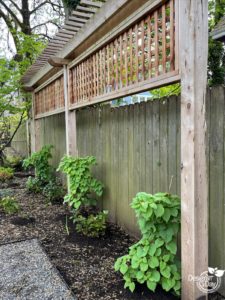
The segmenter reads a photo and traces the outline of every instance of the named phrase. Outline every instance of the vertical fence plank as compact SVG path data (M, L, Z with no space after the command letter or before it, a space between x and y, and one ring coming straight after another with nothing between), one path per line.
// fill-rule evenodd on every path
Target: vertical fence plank
M163 191L167 192L168 190L168 175L167 177L168 169L168 122L167 117L168 119L167 112L168 103L167 99L161 99L159 104L160 110L160 148L159 146L160 151L159 164L160 180L159 187L159 191Z
M151 193L153 192L153 175L154 177L153 170L153 142L154 144L153 137L153 103L150 101L146 103L146 125L145 129L146 133L146 161L145 172L146 176L145 180L146 192Z
M172 96L168 101L167 103L168 107L168 170L167 174L168 178L168 191L171 193L176 194L178 193L177 188L177 176L180 176L180 171L177 167L177 154L179 157L179 153L177 153L177 143L181 143L180 142L179 138L177 138L177 113L176 113L179 102L177 102L177 98L176 96Z
M224 195L224 174L223 170L224 166L224 91L223 87L212 88L212 99L216 99L216 106L215 101L211 101L211 105L210 110L211 110L210 123L210 170L209 174L210 190L209 198L211 199L210 204L210 230L212 234L210 236L210 261L214 267L224 267L220 265L222 263L224 254L221 250L223 247L222 240L223 242L223 234L224 229L222 225L222 221L224 217L224 207L223 203ZM219 224L216 220L221 220Z
M111 177L110 183L112 194L113 192L112 199L112 204L111 208L112 210L113 211L109 212L113 221L117 222L118 221L117 212L117 204L119 197L119 193L118 189L119 181L118 170L119 166L118 153L118 138L119 134L118 117L118 110L117 108L113 108L111 112L111 117L112 121L111 126L111 137L110 135L111 141L111 162L112 160Z
M160 159L159 155L160 151L160 147L159 127L160 121L159 108L159 101L155 101L153 107L153 171L153 193L159 192L160 182L160 171L159 173Z

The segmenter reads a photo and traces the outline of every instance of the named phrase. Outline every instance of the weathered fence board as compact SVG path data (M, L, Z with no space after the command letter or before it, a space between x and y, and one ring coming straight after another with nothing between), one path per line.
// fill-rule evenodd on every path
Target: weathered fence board
M79 156L92 155L96 156L98 164L94 169L96 176L104 182L105 192L102 200L104 208L109 210L111 220L119 224L134 234L138 234L135 215L130 206L132 199L138 191L150 192L167 191L180 195L180 97L173 96L168 99L163 99L159 101L149 102L117 108L112 108L108 105L82 109L77 112L77 139ZM225 269L224 249L225 245L225 196L224 192L225 180L224 172L225 168L225 120L224 115L225 95L223 87L217 87L208 91L207 100L208 154L209 184L209 215L210 219L209 234L210 266ZM56 165L65 152L64 115L60 114L45 118L36 120L37 131L36 138L40 135L38 149L44 143L56 145L54 159Z
M55 166L57 166L59 162L62 157L66 152L65 131L65 120L64 113L54 115L44 118L39 119L35 121L35 129L36 127L35 133L36 151L38 151L43 145L50 144L54 146L53 156L52 163Z
M15 150L17 154L23 157L25 157L28 155L28 151L27 136L26 122L24 122L20 127L14 137L11 143L11 147Z

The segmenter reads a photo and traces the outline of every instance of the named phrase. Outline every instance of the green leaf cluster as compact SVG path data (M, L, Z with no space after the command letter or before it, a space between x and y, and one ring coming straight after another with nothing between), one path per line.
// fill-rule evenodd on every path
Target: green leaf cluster
M0 201L0 208L1 206L6 214L12 214L17 213L20 209L20 207L18 203L15 199L14 197L8 196L7 197L3 197Z
M64 156L61 161L59 165L58 170L63 172L69 176L69 193L65 196L64 201L73 209L78 210L81 206L90 205L96 205L96 199L92 198L93 193L100 197L103 192L103 184L98 180L93 177L90 170L91 166L96 165L96 158L92 156L88 156L83 158L75 158L71 156Z
M23 160L23 167L26 169L30 168L34 168L35 170L35 176L41 186L42 186L49 182L53 177L53 175L54 171L52 167L49 163L49 161L52 157L52 153L51 152L54 146L50 145L44 145L41 150L37 152L35 152L29 157Z
M103 192L103 185L100 181L93 177L91 170L92 166L96 165L96 158L93 156L89 156L82 158L75 158L71 156L64 156L61 161L59 165L58 170L63 172L68 175L69 181L69 192L64 198L64 202L68 204L71 209L72 213L72 217L71 218L75 224L77 231L85 235L93 237L98 237L105 233L106 225L106 221L108 212L106 211L95 213L91 212L97 205L97 201L94 194L100 197Z
M12 168L8 167L0 167L0 181L3 182L4 182L10 179L14 176L14 170Z
M49 183L44 187L42 192L45 197L47 198L48 202L52 202L57 201L63 199L65 192L61 185L60 181L57 178L56 180L52 181L54 180L49 181Z
M74 215L72 218L74 223L76 224L76 231L90 237L100 237L100 236L105 234L106 226L106 220L108 215L108 211L102 211L95 215L93 214L88 215L90 216L85 217L79 214L78 216Z
M60 198L64 195L64 191L61 184L55 175L55 169L50 165L49 161L52 157L52 153L53 145L44 145L40 151L34 153L28 158L24 159L23 164L24 169L35 168L35 177L29 177L27 181L26 186L28 190L34 193L38 193L42 192L45 197L50 201L58 200Z
M164 193L158 193L153 195L142 192L137 194L132 203L131 206L135 211L140 229L142 234L142 239L137 243L131 246L128 254L122 257L118 258L115 264L115 270L121 272L125 281L125 288L129 288L133 292L135 288L135 283L146 283L150 290L154 291L159 283L165 291L174 291L178 295L180 295L181 284L180 265L176 258L177 248L177 235L180 229L180 200L177 196Z

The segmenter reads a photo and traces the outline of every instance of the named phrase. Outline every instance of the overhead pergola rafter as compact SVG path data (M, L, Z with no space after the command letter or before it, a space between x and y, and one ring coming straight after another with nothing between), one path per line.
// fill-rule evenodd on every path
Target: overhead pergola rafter
M28 70L22 79L24 84L29 81L30 77L34 75L39 70L43 67L43 60L47 64L48 59L52 56L56 55L63 47L67 43L74 37L77 33L94 15L98 10L105 3L101 2L95 2L84 0L80 0L78 5L75 10L71 12L71 16L65 22L65 23L55 36L50 40L47 46L40 55L35 62Z

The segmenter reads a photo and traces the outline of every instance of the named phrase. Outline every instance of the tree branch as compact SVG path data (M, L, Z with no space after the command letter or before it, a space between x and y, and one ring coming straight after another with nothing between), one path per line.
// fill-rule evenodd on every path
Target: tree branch
M4 0L0 0L0 3L6 10L11 16L17 24L21 27L22 27L22 24L15 14L4 2Z
M50 1L47 0L45 1L42 3L41 3L32 10L30 11L30 15L32 15L34 13L43 6L47 4L51 4Z
M21 13L22 10L21 9L17 4L17 2L16 4L13 0L9 0L20 13Z
M32 31L37 28L45 25L49 24L49 23L54 25L58 27L59 28L61 27L56 23L50 20L49 20L45 22L37 25L31 28Z
M9 146L18 130L20 127L22 123L25 112L24 110L23 113L22 113L18 124L11 137L10 138L3 147L5 148L1 149L2 152L7 146Z

